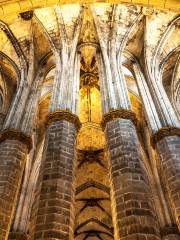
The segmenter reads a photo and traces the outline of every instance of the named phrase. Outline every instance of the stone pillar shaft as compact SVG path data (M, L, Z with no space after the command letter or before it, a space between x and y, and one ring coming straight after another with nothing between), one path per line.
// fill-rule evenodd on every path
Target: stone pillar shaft
M141 96L144 107L144 109L146 113L148 124L151 130L151 132L155 132L159 130L162 126L158 115L152 98L148 87L145 79L138 63L134 62L133 64L134 74L137 84L138 89Z
M46 145L47 147L44 153L44 159L42 164L42 168L40 172L41 184L39 191L39 198L37 206L36 218L36 222L34 232L34 240L41 239L73 239L73 223L74 218L73 214L74 200L74 181L75 159L76 128L74 124L66 120L60 120L54 122L49 125L47 132L47 141Z
M154 211L150 187L143 161L139 148L139 143L135 127L131 120L127 119L117 118L107 123L105 131L107 140L110 158L110 170L112 193L113 214L115 231L115 238L125 240L137 240L141 239L154 240L159 239L159 228L156 215Z
M167 115L167 119L165 116L165 110L163 104L158 107L162 108L162 112L164 117L162 121L162 116L158 110L155 104L158 101L157 96L158 96L160 103L165 96L163 94L164 90L159 88L161 87L156 85L158 84L153 83L156 87L157 92L160 93L161 91L161 96L157 95L152 99L148 86L142 74L142 73L138 67L137 63L133 63L134 73L135 74L139 90L142 97L143 102L151 131L154 134L152 138L152 142L154 147L156 146L160 159L161 170L159 174L167 188L174 211L177 223L180 230L180 131L178 127L171 127L174 125L176 126L176 117L174 123L169 121L169 119L173 119L172 115L170 110L169 114L171 118ZM170 124L170 127L162 127L166 124Z
M13 215L13 211L15 207L16 203L16 199L20 185L21 180L28 150L27 145L18 140L7 139L0 143L0 239L2 240L6 240L8 236L11 223Z
M169 194L171 203L174 208L174 212L179 229L180 231L180 136L167 136L162 139L156 143L156 147L160 157L161 163L160 161L161 167L160 165L161 170L160 172L162 179L166 186Z

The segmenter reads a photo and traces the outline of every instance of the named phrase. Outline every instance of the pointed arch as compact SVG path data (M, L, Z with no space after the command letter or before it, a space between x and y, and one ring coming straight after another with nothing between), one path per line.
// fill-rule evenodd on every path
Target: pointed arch
M11 64L14 69L17 75L18 79L20 79L20 74L21 74L19 69L17 65L11 58L1 51L0 52L0 57L5 58L10 64L10 66Z
M20 63L21 64L24 66L25 65L27 69L28 63L27 65L27 60L21 48L19 43L18 42L18 41L11 30L10 29L8 25L1 20L0 21L0 29L5 33L7 37L10 41L18 57L19 57Z
M168 40L168 37L171 32L171 31L176 24L177 24L179 20L180 22L180 16L179 16L175 18L169 23L169 24L165 31L164 32L157 45L155 52L154 52L152 60L153 72L154 77L158 76L158 73L156 72L160 70L159 68L162 67L160 63L158 63L159 59L158 57L160 54L160 53L164 46L166 41ZM157 69L157 65L159 65L159 66ZM163 76L161 74L159 76ZM160 79L158 78L157 78L158 80ZM169 56L169 53L168 54ZM161 77L160 78L161 80Z
M52 40L48 32L41 21L36 15L35 13L34 15L34 19L38 25L39 25L42 30L43 33L45 37L48 41L49 42L53 53L56 52L56 48L55 45Z

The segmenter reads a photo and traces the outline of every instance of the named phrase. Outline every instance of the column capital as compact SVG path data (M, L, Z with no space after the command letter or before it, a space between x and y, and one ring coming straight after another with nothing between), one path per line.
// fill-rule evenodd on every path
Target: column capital
M46 125L49 125L54 122L62 120L65 120L72 123L76 126L77 132L81 127L81 123L78 116L74 114L67 110L56 110L58 111L50 112L48 115L46 119Z
M32 146L32 138L24 133L18 130L14 129L5 129L0 132L0 143L6 140L17 140L21 142L27 146L28 150L28 152L31 150Z
M180 128L172 126L167 126L169 127L164 127L160 129L155 133L151 136L151 143L154 149L156 146L157 142L158 142L164 138L165 137L171 136L175 136L176 135L180 137Z
M116 110L111 110L111 111L105 114L104 115L102 119L101 124L103 130L105 129L106 125L108 122L118 118L120 118L132 120L132 121L136 126L137 124L137 120L136 115L132 110L126 109L114 109Z

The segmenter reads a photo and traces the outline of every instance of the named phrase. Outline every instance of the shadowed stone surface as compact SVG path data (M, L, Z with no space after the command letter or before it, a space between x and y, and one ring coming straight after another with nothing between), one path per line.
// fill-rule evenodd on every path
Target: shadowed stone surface
M12 219L13 209L14 211L16 197L19 189L20 183L22 176L25 162L27 153L27 146L17 140L4 140L0 145L0 239L2 240L7 239L7 235L9 230Z
M34 206L37 207L37 211L34 216L36 219L34 239L73 239L73 231L74 213L73 209L74 205L74 180L75 158L75 146L76 130L75 125L64 120L51 123L47 131L47 148L45 148L43 165L40 174L41 181L41 185L39 189L39 199Z
M157 143L157 150L159 154L161 161L161 175L165 184L167 188L172 205L174 208L176 219L179 228L180 230L180 137L176 136L168 136L170 137L166 137Z
M140 153L140 148L135 127L130 120L118 119L107 123L106 129L106 135L110 156L110 168L112 192L112 210L114 214L114 219L115 235L117 239L130 240L151 240L160 239L156 215L154 211L152 196L144 166L142 157Z
M10 232L9 237L8 239L11 240L30 240L27 235L27 234L20 232Z

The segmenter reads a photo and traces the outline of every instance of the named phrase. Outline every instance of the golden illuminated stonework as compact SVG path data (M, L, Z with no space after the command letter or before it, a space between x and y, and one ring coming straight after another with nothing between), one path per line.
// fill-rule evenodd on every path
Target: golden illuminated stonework
M156 146L157 142L158 142L164 138L170 136L174 136L176 135L180 137L180 128L174 127L175 126L170 126L168 127L164 127L162 128L154 134L152 135L151 139L151 143L154 149Z
M116 109L114 110L113 110L106 114L104 114L101 124L103 130L105 129L106 125L108 122L118 118L120 118L132 120L132 121L136 126L137 122L136 114L130 110L124 109Z
M49 239L70 240L140 240L179 240L180 218L180 185L179 180L180 164L180 122L180 31L179 0L75 0L0 0L0 240L45 240Z
M21 142L27 146L29 152L31 150L32 146L32 138L29 136L28 136L22 132L14 129L6 129L2 131L1 130L0 137L0 143L6 140L17 140Z
M60 111L56 111L48 114L46 121L46 124L49 125L54 122L62 120L65 120L72 123L76 126L77 130L78 130L78 132L81 127L81 123L78 117L79 116L77 116L69 111L65 110L58 110Z

